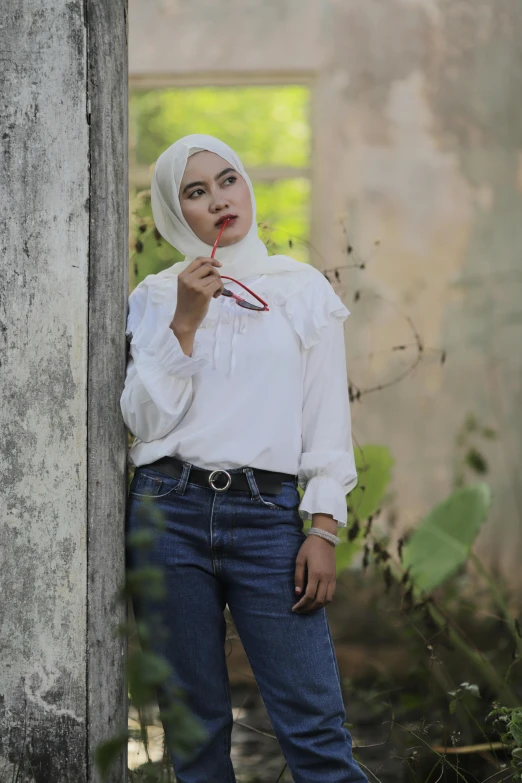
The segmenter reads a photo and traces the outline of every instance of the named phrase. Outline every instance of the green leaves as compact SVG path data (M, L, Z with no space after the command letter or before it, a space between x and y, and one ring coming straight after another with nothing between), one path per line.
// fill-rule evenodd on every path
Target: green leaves
M512 781L522 781L522 708L518 706L516 707L497 707L487 716L487 720L493 719L500 734L502 742L511 750L512 759L511 764L513 771Z
M358 519L364 520L376 512L380 506L387 488L391 479L391 471L394 461L388 448L380 445L367 445L361 448L356 448L354 452L357 471L359 476L358 485L348 494L348 504L353 510Z
M412 583L417 591L431 592L440 585L463 565L469 556L471 548L488 513L491 500L491 493L487 484L480 482L458 490L431 511L413 533L403 550L403 567L409 572Z
M391 469L393 465L393 459L387 447L376 445L369 445L362 448L356 448L354 453L360 483L347 495L348 515L348 523L346 528L339 528L338 532L341 542L336 548L336 569L337 573L349 567L356 554L360 551L363 537L363 527L359 525L359 520L364 521L377 511L381 504L391 478Z
M144 706L156 698L156 689L170 678L172 672L171 668L166 660L153 652L137 650L126 661L126 671L128 686L133 704L138 707Z
M98 744L95 749L93 757L99 773L103 781L107 780L111 767L125 751L128 743L129 733L125 730L110 738Z
M480 689L476 684L472 684L468 682L464 682L454 691L449 691L447 695L452 697L449 703L449 711L451 715L456 714L458 705L462 702L465 704L470 698L475 699L481 699Z

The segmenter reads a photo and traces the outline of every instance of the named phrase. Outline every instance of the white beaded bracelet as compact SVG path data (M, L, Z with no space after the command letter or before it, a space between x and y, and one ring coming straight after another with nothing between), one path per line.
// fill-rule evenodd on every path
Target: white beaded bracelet
M313 527L313 526L307 531L306 536L311 534L320 536L327 540L334 545L334 547L338 545L341 541L339 537L332 533L321 528Z

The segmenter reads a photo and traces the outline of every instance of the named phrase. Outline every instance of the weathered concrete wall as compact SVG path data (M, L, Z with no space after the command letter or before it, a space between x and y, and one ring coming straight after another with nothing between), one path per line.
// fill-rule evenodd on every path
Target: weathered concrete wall
M87 410L87 639L88 783L99 780L90 755L99 743L127 726L127 686L124 675L125 642L115 635L117 625L126 619L126 608L114 599L124 580L125 558L124 539L127 490L127 432L121 416L120 399L125 378L127 351L125 335L128 286L128 108L127 0L87 0L88 58L88 93L90 112L90 214L88 298L89 304ZM127 749L113 768L110 783L127 781Z
M425 347L422 363L402 382L365 397L354 409L354 434L359 442L386 443L395 454L394 497L400 529L409 528L452 488L456 433L469 412L499 432L498 440L479 444L491 466L490 480L495 496L491 520L481 536L481 549L491 563L499 560L514 582L522 578L518 568L522 515L520 414L521 382L520 250L522 193L522 7L517 0L282 0L230 0L227 4L198 0L130 0L130 76L138 84L154 79L207 83L305 74L313 87L313 243L321 252L314 260L322 268L348 264L342 218L352 244L367 263L364 271L342 273L342 293L353 314L347 323L350 380L363 390L389 382L413 362L415 351L393 352L393 345L416 342L406 317L410 317ZM448 351L444 366L434 348ZM360 302L352 302L356 289L362 290Z
M0 187L1 282L0 287L0 467L0 650L0 769L7 780L20 765L19 783L77 783L97 780L89 754L95 742L121 727L126 708L121 641L113 638L117 623L124 618L124 608L113 605L114 594L123 577L123 511L125 499L125 433L119 417L118 398L124 378L127 215L125 164L126 136L126 22L121 4L31 0L22 9L8 3L3 9L1 35L0 102L1 130ZM124 780L125 758L112 780Z
M520 298L522 279L519 250L522 241L520 163L522 144L522 43L522 8L518 2L465 1L360 3L337 3L333 6L331 70L346 75L347 83L337 103L332 131L342 139L335 202L348 216L358 246L368 250L376 238L382 245L359 279L366 293L356 311L351 353L373 358L350 361L352 377L361 385L398 376L405 365L403 356L376 353L395 344L414 341L403 315L410 316L427 351L414 377L369 397L356 413L357 435L364 441L388 442L397 460L394 486L400 526L410 527L450 489L454 466L456 434L468 413L475 413L482 424L498 429L498 441L478 444L490 463L494 502L491 521L482 533L480 549L492 564L500 560L507 575L522 585L518 562L522 523L520 408L522 357L519 347L522 337ZM447 363L441 367L433 347L447 350ZM357 31L347 46L342 31ZM372 292L390 302L392 307L370 296Z
M208 73L209 77L216 71L233 73L287 70L299 70L310 71L320 67L322 57L321 38L323 14L328 10L328 3L316 0L283 0L279 2L256 0L230 0L225 4L212 0L170 0L166 2L159 0L132 0L129 4L129 68L131 75Z

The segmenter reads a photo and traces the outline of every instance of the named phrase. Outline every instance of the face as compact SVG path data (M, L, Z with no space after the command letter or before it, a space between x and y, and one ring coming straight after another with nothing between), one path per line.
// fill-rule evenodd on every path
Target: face
M179 196L182 212L188 224L199 239L209 245L214 244L222 225L223 218L230 215L235 216L227 225L220 239L220 246L227 246L239 242L248 232L252 224L252 205L248 185L239 173L225 160L217 154L204 150L189 157L180 187Z

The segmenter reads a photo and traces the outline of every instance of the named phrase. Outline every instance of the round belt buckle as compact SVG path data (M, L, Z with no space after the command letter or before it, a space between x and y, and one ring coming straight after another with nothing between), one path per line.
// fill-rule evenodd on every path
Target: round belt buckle
M209 476L208 480L211 487L216 491L220 492L224 491L228 489L231 483L231 475L226 470L218 469L213 471ZM213 481L215 474L223 473L227 475L228 480L227 484L223 487L218 487L214 486Z

